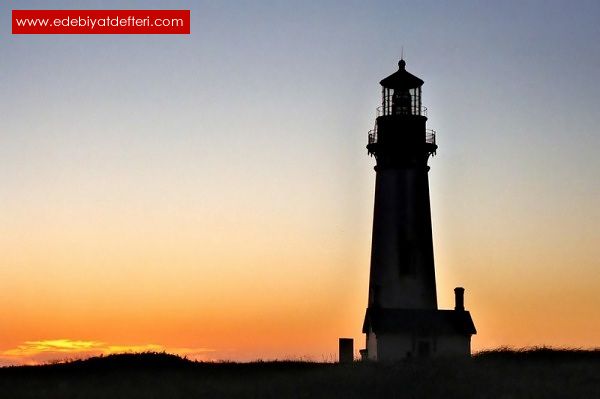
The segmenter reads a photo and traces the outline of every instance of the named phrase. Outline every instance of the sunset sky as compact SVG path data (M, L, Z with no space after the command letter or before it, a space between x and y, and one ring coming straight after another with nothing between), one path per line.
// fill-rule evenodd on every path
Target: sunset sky
M31 363L124 351L164 350L204 360L298 359L335 360L338 337L354 337L357 351L365 345L361 330L367 296L375 172L365 147L380 101L379 80L394 72L403 46L408 71L424 79L423 100L429 111L428 127L437 130L438 155L431 160L430 183L439 308L453 308L453 287L466 287L465 302L479 331L472 341L474 351L502 346L600 347L600 1L93 1L1 1L0 7L0 365ZM191 9L191 35L11 35L11 9Z

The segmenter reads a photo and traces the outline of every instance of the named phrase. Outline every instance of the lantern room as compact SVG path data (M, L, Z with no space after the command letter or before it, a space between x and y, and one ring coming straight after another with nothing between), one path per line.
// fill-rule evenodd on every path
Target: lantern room
M392 74L380 81L382 88L382 105L377 108L377 115L374 128L368 133L368 153L378 158L378 163L386 164L390 162L403 162L416 156L421 156L424 149L427 156L435 155L437 149L435 132L426 128L427 114L427 108L422 105L422 87L425 81L406 71L406 63L402 58L398 63L398 70ZM388 155L382 158L384 154ZM401 157L404 161L400 161Z
M382 88L382 105L380 115L412 115L425 116L423 110L421 102L421 88L424 83L424 81L408 72L405 68L406 62L402 59L398 63L399 68L396 72L380 81Z

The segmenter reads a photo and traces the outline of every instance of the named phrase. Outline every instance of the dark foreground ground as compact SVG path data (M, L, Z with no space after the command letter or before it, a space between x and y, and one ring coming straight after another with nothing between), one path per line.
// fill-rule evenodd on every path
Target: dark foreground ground
M166 354L153 354L117 355L46 366L0 368L0 398L284 398L600 398L600 351L560 351L544 349L525 351L495 351L480 354L471 359L415 361L396 364L380 364L358 363L346 365L298 362L216 363L197 363Z

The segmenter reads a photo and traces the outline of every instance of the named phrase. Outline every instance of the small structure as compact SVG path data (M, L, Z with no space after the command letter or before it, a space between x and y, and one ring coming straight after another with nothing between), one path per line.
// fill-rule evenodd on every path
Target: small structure
M382 80L382 105L378 110L374 129L369 132L367 150L376 160L376 179L368 305L362 329L366 336L366 349L360 353L369 360L393 361L409 357L425 356L470 355L470 339L476 331L469 312L464 310L464 288L455 288L455 310L438 310L437 303L428 179L428 159L437 152L435 131L426 129L427 114L421 102L422 80L405 70L405 60L400 60L398 71Z
M339 338L339 363L352 363L354 360L354 353L353 338Z
M422 309L386 309L373 307L368 308L363 327L363 333L367 333L367 359L372 360L393 361L405 358L416 357L443 356L462 356L470 354L470 340L472 334L476 334L476 330L470 315L464 308L452 310ZM455 291L464 291L464 288L457 287Z

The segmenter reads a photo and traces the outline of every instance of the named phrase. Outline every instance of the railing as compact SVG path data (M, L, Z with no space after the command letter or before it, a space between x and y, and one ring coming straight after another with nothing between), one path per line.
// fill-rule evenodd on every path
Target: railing
M436 131L431 129L426 129L425 136L425 142L429 144L436 144Z
M373 144L377 143L377 130L375 129L373 129L368 132L368 144Z
M431 129L426 129L425 134L425 141L426 143L435 145L436 143L436 131ZM378 143L378 137L377 130L376 128L371 130L368 133L368 143L369 145Z
M419 115L427 117L427 107L421 106L420 109L417 107L412 107L411 109L411 113L408 115ZM376 108L376 116L378 117L386 115L391 115L392 111L383 107L384 106L380 106Z

